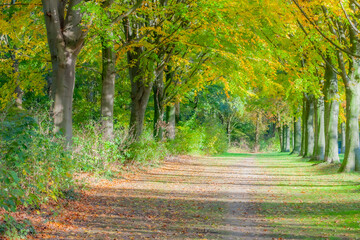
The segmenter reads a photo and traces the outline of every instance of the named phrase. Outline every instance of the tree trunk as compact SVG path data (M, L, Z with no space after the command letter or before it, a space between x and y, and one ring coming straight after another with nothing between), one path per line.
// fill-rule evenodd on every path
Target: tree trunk
M302 115L301 120L302 122L301 127L302 125L301 132L301 147L300 151L299 156L304 156L305 152L305 140L306 134L307 128L306 130L307 125L306 122L307 112L306 95L304 94L303 100Z
M299 118L296 120L295 118L294 123L294 146L292 154L300 154L301 148L301 141L302 137L301 130L301 119Z
M306 120L305 118L306 123L305 142L304 158L305 157L309 157L310 159L313 155L314 151L314 130L313 126L314 122L314 103L313 98L315 98L311 95L309 95L308 97L307 95L306 106L307 104L306 109L307 109L306 114Z
M318 117L319 115L318 109L319 109L317 100L315 98L314 103L314 154L312 160L316 160L317 153L318 149L318 145L319 129L318 123L320 118Z
M346 88L346 104L347 102L346 110L346 119L347 117L346 126L346 144L345 155L344 160L339 171L349 172L356 171L360 171L360 160L359 137L359 122L358 122L360 106L360 84L357 79L351 79L350 84Z
M181 114L180 107L180 102L176 102L178 103L175 103L175 116L176 124L177 124L181 121L180 112Z
M285 151L286 145L286 127L284 123L282 126L282 141L281 152L285 152L286 150Z
M316 106L315 107L316 111L315 112L315 139L314 154L313 159L319 161L323 161L325 156L325 143L324 114L324 101L322 97L321 97L315 101Z
M159 140L163 140L164 128L164 76L164 72L165 71L161 70L160 71L155 73L155 77L156 77L153 87L154 103L154 130L153 134L155 139Z
M15 90L16 97L15 102L17 108L22 109L23 109L23 97L24 93L20 86L18 85Z
M176 125L175 114L175 105L171 106L167 106L166 117L168 133L168 137L170 140L174 140L175 138L176 133L175 129Z
M345 127L346 129L346 124L347 123L343 122L341 124L341 153L345 153L346 145L345 143L346 139L346 134Z
M284 148L283 143L283 130L282 123L279 122L280 125L277 129L279 137L280 146L280 150L282 153Z
M116 68L115 70L116 62L116 55L114 51L112 46L107 45L104 39L102 39L102 60L103 64L102 73L102 84L101 107L101 123L103 132L103 136L105 140L113 140L113 120L114 104L115 84Z
M337 74L333 70L331 66L327 62L325 73L325 84L324 88L325 104L325 131L326 135L325 136L326 140L325 155L325 159L328 163L332 163L339 162L338 149L338 126L339 108L339 104L337 100L336 100L338 92L338 85ZM332 62L330 58L328 58L328 62Z
M54 122L55 126L54 131L56 133L61 133L65 135L66 139L67 145L71 145L72 137L72 114L73 96L75 81L75 68L77 56L71 52L65 52L65 58L59 58L58 61L59 63L55 80L56 88L55 86L54 101Z
M288 125L286 124L284 124L283 127L283 152L290 152L290 129Z
M75 69L77 57L83 46L84 40L87 34L87 30L81 27L82 16L81 12L76 7L82 0L71 0L67 2L51 0L42 0L45 22L47 31L48 43L51 55L53 75L53 84L52 88L54 99L53 113L54 119L54 132L65 134L67 146L71 145L72 133L72 104L75 79Z
M135 47L132 51L127 53L128 57L128 63L130 64L129 71L129 75L131 83L131 105L130 128L130 135L133 139L137 140L141 135L143 131L145 114L149 99L153 83L153 81L146 81L138 58L141 56L142 50L140 47Z
M341 74L345 86L346 100L346 146L344 159L340 168L339 171L343 172L360 171L360 159L359 136L359 122L360 100L360 59L356 57L352 57L348 59L349 63L346 63L343 57L343 53L337 50L338 61ZM350 51L356 55L360 55L360 39L356 25L351 24L349 27L349 41L351 45ZM360 12L354 0L350 0L349 5L352 12L351 17L356 21ZM347 70L346 64L350 64Z
M10 51L11 58L13 62L13 70L14 78L16 75L16 87L14 92L16 97L15 98L15 104L17 108L22 109L23 109L23 97L24 93L20 86L19 71L19 63L13 50Z
M259 152L260 148L260 125L261 117L260 113L257 113L256 128L255 133L255 137L254 152Z
M271 129L270 127L271 130L270 131L269 138L274 138L275 137L276 129L276 123L274 122L271 123Z
M231 124L231 120L229 119L226 123L226 128L228 140L228 145L230 148L231 144L231 131L232 133Z

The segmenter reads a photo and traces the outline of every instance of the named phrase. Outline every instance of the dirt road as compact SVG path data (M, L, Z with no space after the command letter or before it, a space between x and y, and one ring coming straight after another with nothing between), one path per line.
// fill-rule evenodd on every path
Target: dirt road
M266 186L260 183L262 175L258 173L261 167L255 165L253 154L239 156L234 154L223 157L203 157L195 158L191 157L176 158L166 162L159 168L155 168L142 173L132 174L112 181L104 180L91 184L80 199L70 201L67 207L52 221L48 222L36 239L273 239L264 222L258 214L258 205L261 200L261 194L266 191Z

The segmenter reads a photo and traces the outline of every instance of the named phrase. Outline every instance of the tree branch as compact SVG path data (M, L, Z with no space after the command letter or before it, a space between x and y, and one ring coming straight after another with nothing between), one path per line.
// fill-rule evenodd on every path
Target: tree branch
M113 20L112 22L115 23L120 21L132 14L134 12L135 12L137 8L138 8L142 5L143 1L144 0L137 0L136 4L130 9L126 12L127 13L122 14Z
M308 20L311 25L313 25L317 32L327 41L335 47L341 51L351 56L355 57L360 58L360 55L354 54L347 50L343 48L334 42L325 35L319 28L308 16L304 11L296 0L293 0L293 1L304 17Z
M360 33L360 32L351 20L348 15L341 1L342 0L339 0L339 2L344 13L346 17L346 18L356 33L357 32L359 35Z

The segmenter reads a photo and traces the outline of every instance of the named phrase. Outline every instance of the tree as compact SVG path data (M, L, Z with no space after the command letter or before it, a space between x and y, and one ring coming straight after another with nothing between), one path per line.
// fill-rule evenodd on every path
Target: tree
M301 148L301 142L302 138L301 129L301 118L297 117L295 117L294 120L294 147L292 153L293 154L300 154Z
M61 132L66 138L67 145L70 145L72 140L72 109L75 80L75 70L77 57L83 46L88 30L87 26L82 26L82 18L84 13L82 13L80 7L83 2L82 0L71 0L67 1L53 0L42 0L44 14L47 32L48 44L51 56L53 81L52 89L54 96L54 101L53 114L55 127L53 132L57 133Z
M313 128L314 120L314 96L312 95L305 95L306 100L305 125L306 125L305 129L305 147L303 155L303 157L307 157L311 158L313 156L314 152L314 126Z
M340 171L358 171L360 167L359 136L358 132L359 128L358 118L360 109L358 105L360 94L360 85L358 78L360 63L357 59L360 52L360 44L357 29L359 9L356 4L356 1L350 0L349 6L345 7L340 0L339 4L327 4L325 7L318 4L309 8L305 8L296 1L293 1L296 6L306 20L321 37L335 49L338 62L339 73L345 86L347 108L346 106L346 145L345 156ZM329 31L325 31L321 28L308 16L315 11L318 12L319 7L322 11L324 17L329 27ZM345 61L349 62L348 66Z
M332 163L339 162L338 149L338 124L339 108L339 104L337 100L338 88L337 76L334 70L332 65L326 63L325 76L325 85L323 89L325 98L325 124L326 144L325 159L328 163ZM331 63L331 59L328 57L327 62Z

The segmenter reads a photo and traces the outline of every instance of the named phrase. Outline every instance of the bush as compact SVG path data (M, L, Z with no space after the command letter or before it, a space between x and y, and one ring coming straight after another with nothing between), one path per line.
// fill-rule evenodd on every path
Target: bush
M213 155L211 154L222 153L226 151L228 147L228 142L226 134L221 124L214 121L210 121L203 124L195 123L192 119L185 124L185 125L177 127L176 139L169 144L169 148L170 148L173 154L199 154L203 153Z
M260 150L263 152L280 152L280 141L278 136L275 136L275 137L268 139L262 139L260 142Z
M183 125L185 126L178 126L175 140L174 140L169 144L169 148L173 154L187 154L202 153L204 138L205 138L203 129L200 127L196 127L192 128L187 125Z
M30 234L35 234L36 232L35 228L32 225L30 221L26 219L22 221L16 221L13 217L9 215L5 215L4 218L4 222L0 227L0 234L7 237L9 239L24 239Z
M9 211L15 211L18 205L31 206L37 206L48 201L50 199L56 199L61 196L63 191L71 187L73 183L72 174L72 167L73 163L69 153L63 150L63 144L59 141L54 141L54 136L46 135L39 130L39 125L35 119L23 112L16 112L9 116L0 123L0 161L0 206Z
M223 126L221 126L221 124L214 121L210 121L206 123L205 128L204 150L207 154L212 154L223 153L227 151L228 149L228 142L227 135L225 131Z
M152 163L156 163L165 158L169 153L164 142L159 142L154 139L152 135L151 131L145 131L139 140L132 143L129 146L124 152L125 156L132 162L147 163L151 162Z
M114 137L113 141L104 141L102 134L101 127L95 123L91 123L79 128L74 131L73 154L73 158L76 159L76 168L78 171L91 172L101 175L111 174L111 165L121 163L130 162L147 163L151 162L153 163L165 158L168 153L165 143L155 141L150 131L145 131L139 140L135 141L128 136L128 131L125 129L116 129L114 132Z
M104 141L100 126L94 123L91 123L74 130L73 147L73 158L76 159L76 167L78 171L93 172L99 174L103 174L108 172L112 163L123 163L125 160L125 156L123 155L123 151L126 146L126 140L128 137L125 130L120 130L118 129L114 131L114 141Z

